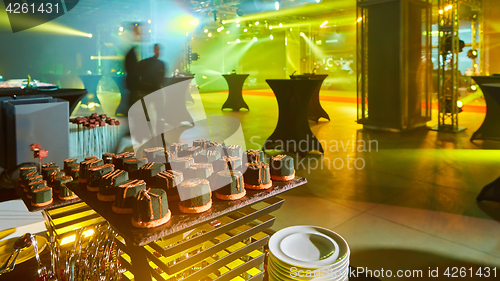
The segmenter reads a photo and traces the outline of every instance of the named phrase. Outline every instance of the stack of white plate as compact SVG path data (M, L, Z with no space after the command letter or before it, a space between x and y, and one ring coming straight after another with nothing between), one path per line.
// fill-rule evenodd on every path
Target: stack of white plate
M269 248L270 252L268 262L268 273L270 281L278 280L283 281L295 280L299 281L306 280L327 280L332 281L348 280L350 250L345 240L338 234L328 229L312 226L293 226L281 230L275 233L271 238L269 242Z

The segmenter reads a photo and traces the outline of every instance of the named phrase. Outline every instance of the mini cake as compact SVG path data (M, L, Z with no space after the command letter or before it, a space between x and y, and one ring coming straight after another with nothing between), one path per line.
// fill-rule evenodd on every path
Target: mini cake
M210 144L212 142L208 139L201 139L197 140L194 140L193 143L193 147L194 147L198 146L203 148L203 150L206 150Z
M242 150L241 146L237 145L230 145L225 148L225 155L223 156L234 157L242 157Z
M154 178L157 174L166 170L164 164L162 163L149 163L141 167L141 175L142 179L144 179L148 185L154 185Z
M212 142L208 144L206 150L212 151L216 151L220 155L222 154L225 147L225 144L221 142Z
M187 175L187 179L199 178L202 179L208 179L213 173L214 172L212 164L208 163L196 163L189 166L186 173Z
M244 185L243 177L242 173L238 171L234 171L226 170L227 171L222 171L218 173L216 178L217 186L222 186L215 191L216 197L223 200L236 200L241 198L246 195L246 191Z
M278 156L271 157L269 166L270 166L271 179L278 181L286 181L295 179L295 174L293 158L289 156L283 155L276 155Z
M162 189L150 189L146 190L140 190L135 201L133 205L132 221L132 225L136 227L143 228L153 228L159 226L168 222L171 217L171 213L169 209L166 192Z
M103 153L102 158L105 164L111 164L113 160L113 158L115 155L114 153L106 152L107 153Z
M123 170L127 171L131 179L137 178L141 178L141 172L140 168L147 164L148 163L148 159L146 158L142 158L138 159L134 158L131 158L124 161Z
M166 191L168 200L175 201L179 200L178 185L184 180L183 173L178 171L172 170L168 170L158 173L155 177L155 182L154 184L155 188L160 188Z
M19 179L18 179L21 186L21 187L25 187L27 179L36 175L38 175L38 173L37 168L33 166L34 167L21 167L20 170L19 175Z
M195 146L191 147L186 150L185 150L178 152L178 156L181 157L194 157L202 152L203 152L203 148L200 146Z
M248 164L249 163L258 162L262 161L262 163L265 159L264 158L264 152L261 150L255 150L251 149L251 150L246 151L244 157Z
M77 158L69 158L64 160L63 170L67 173L69 173L70 172L72 167L74 167L74 165L78 165L78 161Z
M178 170L184 173L190 165L194 164L195 163L194 158L190 157L180 157L175 159L170 162L171 168L174 170Z
M85 161L93 159L98 159L98 157L96 156L88 156L84 158L84 162Z
M194 157L195 161L198 163L211 163L219 159L220 157L220 152L219 152L216 150L206 150L208 151L204 151Z
M42 181L43 179L42 175L36 175L26 179L25 184L23 190L23 191L27 192L29 191L29 187L31 183L36 183L34 182Z
M71 171L67 174L73 177L74 179L78 179L79 177L79 169L80 171L79 165L76 167L72 167Z
M125 160L130 159L135 157L135 153L131 152L126 152L124 153L116 154L113 158L112 162L115 166L116 169L124 169L123 165Z
M272 187L272 183L271 178L269 165L263 162L254 162L252 163L247 163L246 166L247 168L244 175L245 188L254 189L266 189Z
M181 143L175 143L171 144L170 149L170 151L174 152L178 154L180 151L187 150L188 148L188 143L184 142L179 142Z
M98 200L103 201L115 201L116 195L118 188L118 186L128 181L129 179L128 173L126 171L118 169L104 175L99 183L99 191L97 195Z
M47 182L45 180L41 180L39 181L33 182L28 185L28 189L27 196L28 198L32 198L32 194L33 190L40 188L48 187L47 186Z
M211 192L209 181L205 179L193 179L182 182L178 187L178 189L181 201L179 203L179 207L181 212L186 213L201 213L210 209L212 205Z
M61 177L67 176L65 175L67 174L63 171L59 171L59 172L52 173L49 175L49 179L47 180L47 184L52 187L54 186L55 182L54 182L56 178ZM59 192L60 191L56 189L55 192Z
M105 164L104 163L104 161L96 157L88 160L86 160L80 163L79 171L78 180L81 183L87 183L88 177L88 170L91 168Z
M55 163L53 162L49 162L47 163L46 163L42 165L42 169L52 167L57 167L59 166Z
M154 159L159 156L161 157L161 156L165 157L165 151L163 147L157 147L153 148L147 148L143 150L143 157L147 158L148 162L158 162ZM162 163L164 163L161 161L157 161Z
M90 168L88 172L89 176L88 180L87 181L87 190L93 192L98 192L99 190L99 182L102 178L102 176L114 170L114 165L112 164L104 164L102 165Z
M142 190L146 189L146 182L143 180L134 179L136 180L130 180L118 186L118 188L113 206L112 205L112 210L117 213L124 214L131 214L133 209L133 204L138 193Z
M31 190L31 205L34 206L39 207L43 207L49 205L53 203L52 190L52 188L45 186L46 187L41 187Z
M78 196L71 191L71 190L67 188L66 184L69 182L73 181L73 178L70 176L62 176L64 177L59 177L54 180L54 191L58 190L59 196L58 194L59 199L64 200L70 200L78 198Z
M42 168L42 175L45 180L49 181L50 179L51 174L60 172L60 168L56 166L49 166L51 167L46 167Z
M241 158L239 157L233 156L235 157L223 157L220 159L213 162L214 171L217 173L224 170L235 170L241 167L242 163Z

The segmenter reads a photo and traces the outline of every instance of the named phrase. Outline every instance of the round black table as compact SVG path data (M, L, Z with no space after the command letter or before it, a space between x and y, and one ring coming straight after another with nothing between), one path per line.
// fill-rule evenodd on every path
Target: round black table
M82 81L84 85L84 88L87 89L87 90L89 94L85 96L82 100L82 104L86 104L87 105L91 102L97 103L100 104L100 100L97 96L97 87L99 82L102 77L102 75L79 75L79 77Z
M124 75L120 75L118 76L112 76L112 78L116 84L118 88L121 95L121 98L120 103L117 109L116 108L115 116L119 116L119 114L122 116L127 116L129 107L128 103L129 101L129 96L130 92L126 86L126 76Z
M229 90L228 97L225 103L223 104L222 109L229 108L235 111L239 111L242 108L250 109L244 100L242 94L242 90L244 82L249 75L250 74L230 74L228 75L221 75L227 80Z
M187 80L190 80L194 78L194 76L174 76L170 77L165 77L162 84L162 87L164 87L177 83ZM186 101L194 103L194 99L192 97L188 88L186 92Z
M479 140L489 140L500 141L500 77L495 77L498 83L490 84L484 84L477 81L486 81L479 78L476 80L477 77L472 77L478 84L483 92L487 108L485 118L482 125L480 127L471 137L470 141ZM488 79L489 81L493 81L493 79Z
M305 80L273 79L267 79L266 81L274 92L278 103L279 115L277 125L274 131L264 144L264 150L273 149L282 150L288 152L297 152L301 154L305 154L311 151L317 151L324 153L323 148L312 132L309 126L308 115L308 105L315 90L322 84L322 80L311 79Z
M309 103L308 117L309 119L318 123L320 118L324 118L330 121L330 117L322 107L320 103L319 96L320 95L321 83L318 88L314 92ZM289 76L292 79L300 79L304 80L313 79L324 81L328 75L316 74L304 74L300 75Z

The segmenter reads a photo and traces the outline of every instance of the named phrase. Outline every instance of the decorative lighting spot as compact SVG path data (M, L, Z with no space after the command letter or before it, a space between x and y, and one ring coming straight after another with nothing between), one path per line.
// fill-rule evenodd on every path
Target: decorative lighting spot
M212 37L212 33L208 33L208 37Z
M225 24L227 22L224 20L223 19L222 24Z
M247 32L249 30L246 28L242 31Z
M230 34L230 33L229 29L227 32L226 30L226 34Z
M269 29L273 29L273 26L269 26Z
M447 6L443 9L446 11L451 10L453 8L453 4L452 6L451 4Z
M236 39L236 42L239 43L240 43L240 39Z
M120 26L119 29L120 32L123 32L124 30L123 26Z
M328 21L323 22L320 26L322 28L324 28L328 23Z
M151 29L149 29L149 33L151 33ZM186 35L187 37L187 34Z
M439 14L443 14L445 12L443 10L439 10Z
M224 30L224 26L221 26L220 29L223 30Z
M474 68L477 68L478 66L478 64L474 64Z
M236 24L236 27L240 27L240 24Z
M208 29L204 29L204 33L208 33Z
M251 24L247 25L250 27L253 25Z
M251 40L256 41L258 40L257 37L252 37L254 38Z
M204 79L208 79L206 78L208 77L203 75L202 78Z
M236 23L239 23L241 21L238 19L236 19Z
M300 32L300 36L304 36L306 35L302 32Z
M230 42L227 42L227 44L230 44Z
M477 89L477 85L471 85L471 87L470 87L472 91L477 91L478 87Z
M90 32L87 36L90 38L94 37L93 36Z
M194 18L190 20L189 23L191 26L198 26L199 24L199 20L198 18Z
M274 39L273 35L270 35L270 40L273 40Z
M95 103L94 102L90 102L88 105L88 108L92 108L95 107Z
M459 100L457 102L457 106L458 108L462 108L463 106L463 102Z
M280 5L279 1L276 1L275 4L275 10L279 10L280 9Z
M279 27L282 27L283 26L282 23L279 23Z
M322 1L320 0L316 0L316 3L320 3Z
M357 22L361 22L363 18L361 17L360 16L357 20Z
M291 28L288 30L292 31L292 28Z
M151 24L151 20L149 18L148 23L149 24Z
M256 21L255 24L257 27L259 25L259 21Z

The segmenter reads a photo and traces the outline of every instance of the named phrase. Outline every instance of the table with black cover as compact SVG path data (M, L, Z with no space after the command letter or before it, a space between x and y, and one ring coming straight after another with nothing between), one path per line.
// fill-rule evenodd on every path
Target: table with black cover
M79 75L79 77L82 81L84 85L84 88L88 90L89 95L86 95L82 100L82 104L84 104L88 105L88 103L92 102L100 104L100 100L97 96L97 87L99 82L102 77L102 75L96 75L90 74L92 75ZM93 95L90 99L89 96L91 94Z
M244 100L242 94L242 90L244 82L249 75L250 74L230 74L228 75L221 75L227 80L229 90L228 94L228 98L222 106L222 110L226 108L231 109L235 111L239 111L242 108L250 109Z
M80 101L87 95L88 91L85 89L60 89L52 87L41 87L37 88L30 89L12 88L0 88L0 96L11 96L34 95L47 95L52 97L61 99L65 100L69 102L69 110L70 116L73 111L78 103Z
M164 87L177 83L187 80L189 80L194 78L194 76L174 76L170 77L165 77L162 84L162 87ZM189 90L187 90L186 93L186 101L194 103L194 101L191 95Z
M320 143L312 132L309 126L308 115L308 105L315 90L322 84L322 80L313 79L305 80L273 79L267 79L266 81L274 92L278 103L279 113L277 125L274 131L264 144L264 150L275 149L282 150L288 152L296 152L303 154L314 150L325 153Z
M472 134L470 141L479 140L489 140L500 141L500 77L490 76L492 77L472 77L478 84L483 92L487 110L483 123L477 131Z
M314 122L318 123L320 118L324 118L330 121L330 117L322 107L320 103L319 96L320 95L321 83L318 88L314 92L309 103L308 116L309 120L316 121ZM307 80L314 79L324 81L328 75L316 74L304 74L300 75L294 75L289 77L292 79L296 79Z

